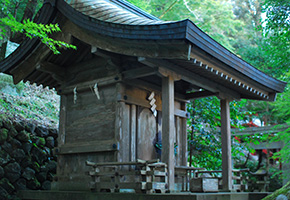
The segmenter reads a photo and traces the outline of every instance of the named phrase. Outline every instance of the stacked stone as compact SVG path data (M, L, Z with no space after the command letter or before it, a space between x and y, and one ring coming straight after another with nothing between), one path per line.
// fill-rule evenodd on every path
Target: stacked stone
M44 127L31 124L27 124L23 122L0 121L0 200L4 199L8 199L14 196L17 191L29 189L34 190L40 190L38 189L46 190L50 189L50 187L53 177L56 172L56 158L53 154L53 149L57 144L57 138L58 134L56 129L48 129Z

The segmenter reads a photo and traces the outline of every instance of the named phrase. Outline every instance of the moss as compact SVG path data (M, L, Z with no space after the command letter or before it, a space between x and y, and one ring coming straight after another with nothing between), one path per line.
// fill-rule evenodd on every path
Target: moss
M33 162L32 166L31 166L33 170L37 171L35 172L40 172L41 167L37 162Z
M38 138L38 144L36 145L43 147L45 144L46 143L45 138L39 137Z
M290 180L286 185L279 189L275 191L275 192L268 196L263 199L264 200L275 200L278 195L283 194L287 196L289 194L287 194L290 190Z
M10 182L7 178L4 178L0 180L0 186L3 187L10 195L15 189L15 188Z
M30 133L26 132L28 131L22 130L24 131L19 132L17 136L17 139L23 142L28 142L30 139Z
M7 129L3 128L1 129L0 130L0 144L2 144L6 141L8 137L8 133L9 131Z
M39 181L35 178L27 182L27 187L30 189L35 190L40 189L41 185Z

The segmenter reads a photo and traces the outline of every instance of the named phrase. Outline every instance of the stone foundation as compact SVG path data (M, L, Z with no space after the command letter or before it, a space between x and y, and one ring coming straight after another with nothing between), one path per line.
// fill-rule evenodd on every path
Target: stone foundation
M33 124L28 124L24 122L13 122L6 120L8 121L0 121L0 200L14 198L16 193L21 190L49 190L51 187L51 183L57 167L56 158L52 153L53 149L57 144L57 139L58 133L56 129L51 129Z

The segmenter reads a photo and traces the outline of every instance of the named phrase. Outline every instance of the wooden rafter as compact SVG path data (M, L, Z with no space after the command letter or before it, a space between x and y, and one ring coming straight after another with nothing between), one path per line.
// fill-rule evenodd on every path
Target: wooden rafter
M194 85L196 85L209 91L215 93L223 92L228 95L228 97L235 99L240 99L240 95L237 92L211 80L198 75L185 69L181 68L170 62L165 60L149 59L139 58L138 61L148 66L153 67L161 66L167 69L174 71L178 70L178 74L180 75L182 80L186 81Z

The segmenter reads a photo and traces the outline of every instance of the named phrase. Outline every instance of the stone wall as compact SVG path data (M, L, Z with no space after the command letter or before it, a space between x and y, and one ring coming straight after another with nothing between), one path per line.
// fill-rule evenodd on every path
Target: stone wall
M56 129L47 128L42 126L38 126L34 124L28 124L24 122L13 122L6 120L8 121L0 121L0 200L9 199L14 198L18 190L24 190L28 189L33 190L49 190L53 177L56 172L56 158L53 154L53 149L57 144L57 139L58 133Z

